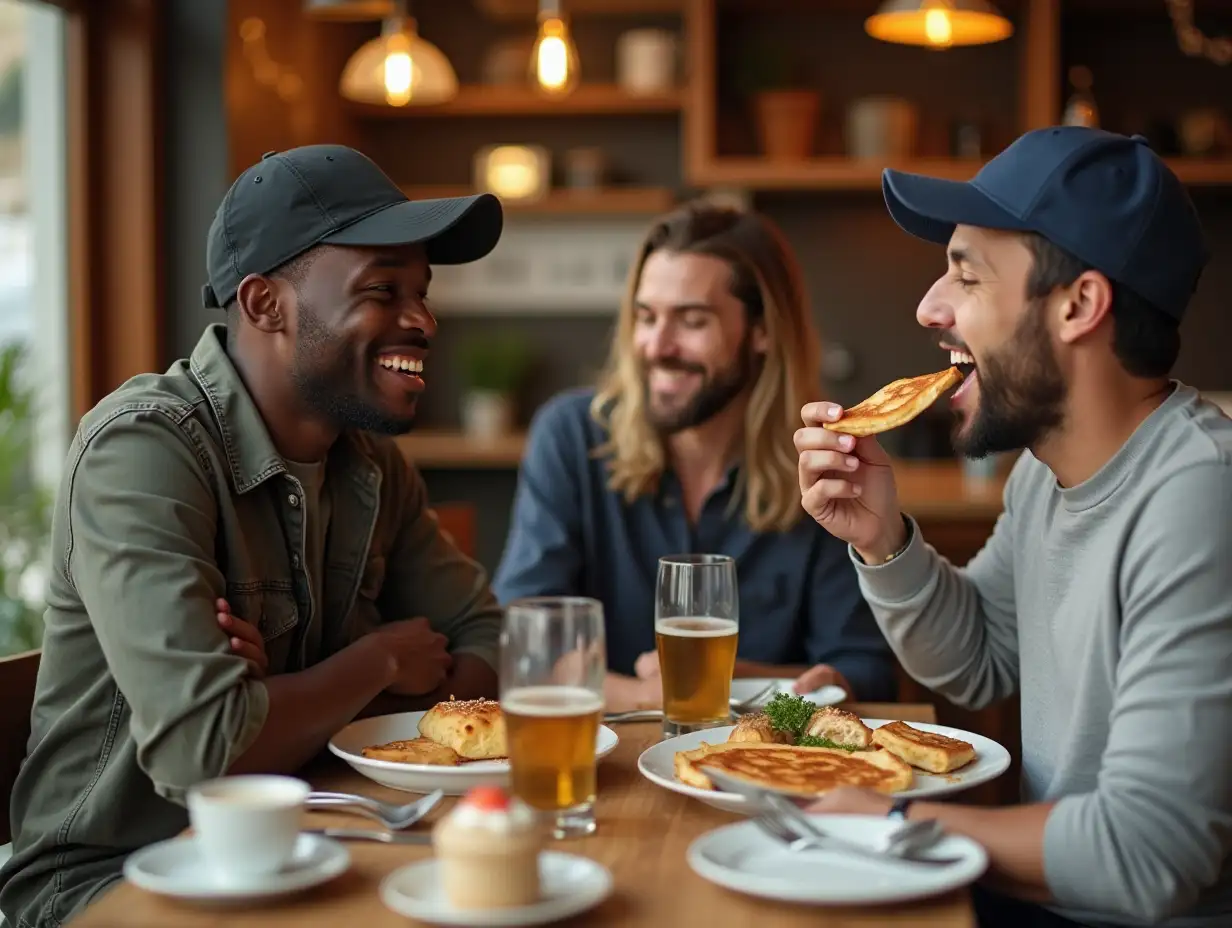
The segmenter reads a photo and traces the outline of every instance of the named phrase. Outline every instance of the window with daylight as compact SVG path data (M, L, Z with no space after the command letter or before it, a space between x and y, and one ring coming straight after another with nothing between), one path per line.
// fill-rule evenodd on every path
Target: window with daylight
M50 510L71 431L69 408L71 395L68 329L68 194L65 44L67 14L57 6L35 0L0 0L0 656L40 646Z

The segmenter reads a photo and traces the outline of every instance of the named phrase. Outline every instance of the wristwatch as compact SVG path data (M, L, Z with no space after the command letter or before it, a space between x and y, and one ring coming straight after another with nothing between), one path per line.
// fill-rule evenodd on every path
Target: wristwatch
M900 798L894 802L891 808L887 814L888 818L904 822L907 818L908 811L913 801L911 798Z

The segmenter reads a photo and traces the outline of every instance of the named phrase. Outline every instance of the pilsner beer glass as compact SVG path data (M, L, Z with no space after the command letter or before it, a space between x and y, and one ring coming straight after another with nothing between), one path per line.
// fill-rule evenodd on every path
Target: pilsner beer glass
M730 694L738 641L739 607L735 561L727 555L692 554L661 557L659 561L656 597L655 629L662 684L665 734L672 735L730 723Z
M607 666L603 607L597 600L580 597L540 597L517 600L507 606L501 637L500 699L506 727L512 793L553 822L553 836L562 838L593 833L597 829L593 809L596 793L596 742L604 704L604 682Z

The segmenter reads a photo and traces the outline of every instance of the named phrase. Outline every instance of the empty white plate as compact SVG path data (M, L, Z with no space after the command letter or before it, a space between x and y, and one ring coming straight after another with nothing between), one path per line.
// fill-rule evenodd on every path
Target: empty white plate
M350 854L343 845L323 835L299 834L292 859L279 873L263 877L249 886L233 887L219 882L213 875L192 835L182 836L148 846L130 855L125 861L123 873L130 882L146 891L199 903L238 904L287 894L318 885L345 872L350 865Z
M328 743L329 750L344 760L355 770L377 783L395 789L413 792L426 793L439 789L447 795L464 795L471 787L492 785L508 786L510 768L508 760L471 761L455 766L412 764L366 758L362 753L363 748L396 740L410 740L420 737L418 726L424 711L385 715L359 720L348 725L336 734ZM611 753L619 743L619 738L611 728L601 725L596 735L596 753L599 760Z
M497 909L469 910L457 909L446 900L442 886L439 860L432 858L406 865L390 873L380 884L380 897L385 905L397 913L432 924L454 926L526 926L545 924L581 913L599 904L610 895L613 885L611 874L605 867L588 858L562 852L547 851L540 853L539 866L542 892L540 901L532 905Z
M793 687L796 680L789 678L780 679L762 678L734 678L731 685L731 698L740 701L752 698L771 684L774 688L762 701L767 701L779 692L795 695ZM847 699L846 691L841 687L834 685L827 685L813 692L799 695L820 707L840 704Z
M928 851L939 857L961 857L957 863L945 866L921 865L868 859L835 850L789 851L785 845L764 833L754 822L747 821L714 829L696 838L685 855L691 868L703 878L734 891L773 900L824 905L863 905L896 903L945 893L972 883L982 875L988 864L987 854L979 844L959 835L947 835ZM835 836L875 847L899 823L882 817L831 815L811 816L823 830Z

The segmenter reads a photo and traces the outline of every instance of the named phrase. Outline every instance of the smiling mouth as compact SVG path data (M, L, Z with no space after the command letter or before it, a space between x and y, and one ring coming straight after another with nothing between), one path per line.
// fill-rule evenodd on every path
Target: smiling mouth
M423 361L405 356L395 355L391 356L383 356L377 359L377 364L389 371L403 375L419 377L423 370Z

